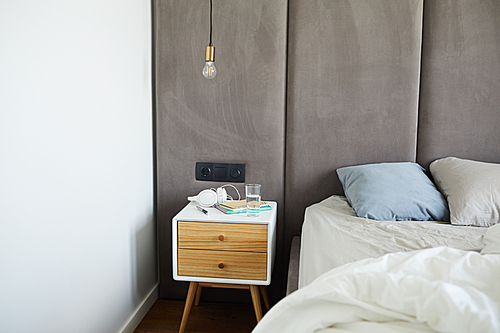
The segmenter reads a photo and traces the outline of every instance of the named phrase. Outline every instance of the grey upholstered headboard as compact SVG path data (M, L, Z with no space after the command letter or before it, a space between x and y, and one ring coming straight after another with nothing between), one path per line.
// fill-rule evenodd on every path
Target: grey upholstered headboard
M431 161L439 157L452 156L500 163L500 0L283 0L213 1L217 75L214 80L205 80L201 74L209 32L208 0L155 0L156 96L157 198L161 297L184 299L187 285L172 280L171 219L185 205L187 196L221 184L195 181L194 166L196 162L246 163L246 182L262 183L264 199L278 201L278 243L271 295L281 295L291 237L300 234L305 208L333 194L343 194L335 170L339 167L358 164L395 161L416 161L426 168Z
M438 158L452 156L500 163L500 2L495 0L454 0L452 1L425 1L424 12L422 71L420 98L417 161L427 169L429 163Z
M305 207L331 195L344 193L334 171L342 166L391 161L416 161L425 167L436 158L452 156L500 163L500 14L500 2L477 0L445 1L397 0L341 1L317 0L289 0L287 120L285 199L285 240L287 248L292 236L300 234Z
M416 161L418 107L422 29L422 0L329 1L325 0L290 0L289 23L288 81L285 202L286 239L299 234L305 207L334 194L342 194L342 189L335 172L336 168L349 165L378 162L401 161Z

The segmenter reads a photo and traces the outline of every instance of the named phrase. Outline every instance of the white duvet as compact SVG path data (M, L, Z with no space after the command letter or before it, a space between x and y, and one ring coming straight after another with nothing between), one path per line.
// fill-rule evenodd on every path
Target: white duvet
M408 252L391 253L379 258L362 260L336 268L318 277L314 282L283 299L266 314L256 327L253 332L435 332L500 332L500 255L494 254L483 255L476 252L465 251L444 247Z

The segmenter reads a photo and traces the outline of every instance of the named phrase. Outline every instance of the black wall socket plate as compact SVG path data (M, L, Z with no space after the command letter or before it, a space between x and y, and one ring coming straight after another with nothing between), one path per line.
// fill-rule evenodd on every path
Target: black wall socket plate
M195 172L196 180L205 181L230 182L242 183L245 182L245 164L233 164L221 163L201 162L197 162Z

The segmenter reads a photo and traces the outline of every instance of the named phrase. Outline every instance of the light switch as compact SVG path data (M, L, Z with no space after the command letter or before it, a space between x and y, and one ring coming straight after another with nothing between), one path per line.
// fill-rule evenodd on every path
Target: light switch
M201 162L196 162L195 174L196 180L207 181L228 182L232 182L241 183L245 182L245 164L229 164L223 163Z
M226 168L224 167L215 167L215 171L214 178L217 179L226 179Z

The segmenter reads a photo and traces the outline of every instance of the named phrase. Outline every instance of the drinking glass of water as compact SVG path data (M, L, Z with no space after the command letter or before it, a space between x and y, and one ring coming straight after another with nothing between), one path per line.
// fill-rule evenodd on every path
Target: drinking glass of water
M261 190L261 185L259 184L247 184L246 186L245 184L246 200L247 216L250 217L258 217L260 212Z

